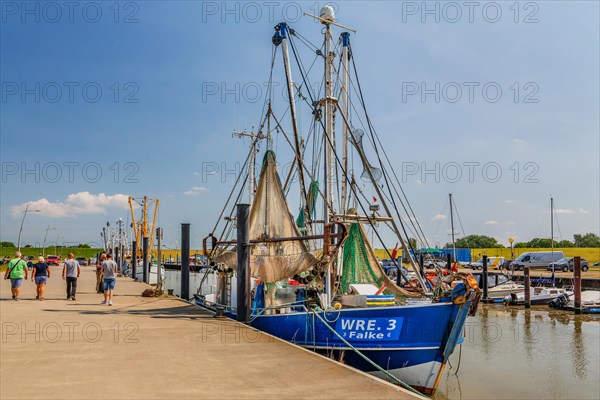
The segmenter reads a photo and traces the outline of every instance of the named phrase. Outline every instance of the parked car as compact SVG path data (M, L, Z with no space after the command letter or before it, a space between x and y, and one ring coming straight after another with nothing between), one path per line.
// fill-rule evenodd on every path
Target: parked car
M527 252L523 253L516 258L513 262L511 266L511 270L518 270L523 271L525 267L529 267L531 269L546 269L551 263L555 262L564 257L564 253L561 251L556 251L552 252Z
M95 257L91 257L89 260L88 265L96 265L97 261L97 258Z
M87 259L84 257L77 257L76 260L79 264L81 266L86 266L87 264Z
M505 261L504 257L488 257L487 262L488 271L489 270L494 269L501 269L504 265ZM477 261L469 264L468 267L475 270L482 270L483 268L483 258L482 258Z
M46 263L49 265L59 265L61 261L58 255L48 255L46 258Z
M397 266L396 268L393 264L387 267L383 267L386 274L391 280L395 282L397 278ZM403 275L409 279L416 277L416 274L403 266L400 266Z
M571 271L573 273L574 267L573 257L564 257L555 262L550 264L547 268L547 270L552 271L556 271L561 270L564 272ZM582 258L580 263L582 272L586 272L589 268L589 264L587 260Z
M440 259L436 258L429 258L431 259L424 260L423 263L424 268L429 268L427 269L435 268L436 265L441 268L445 268L447 264L447 261L445 260Z

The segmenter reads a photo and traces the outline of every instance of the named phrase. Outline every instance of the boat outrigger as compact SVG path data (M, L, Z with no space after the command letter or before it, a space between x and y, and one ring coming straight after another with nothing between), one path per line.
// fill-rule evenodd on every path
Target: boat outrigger
M205 254L209 260L195 298L197 304L222 312L271 335L330 356L351 366L428 394L435 392L448 359L463 338L462 333L467 315L475 315L481 292L471 274L451 273L444 276L439 268L436 286L423 278L422 269L409 254L413 245L408 238L409 231L425 248L429 246L367 113L350 42L350 32L343 32L334 47L331 29L338 27L349 30L335 21L332 7L325 6L318 17L312 16L324 25L323 47L312 47L306 38L285 23L277 24L273 38L270 90L277 53L281 51L288 97L285 112L291 117L289 128L277 116L272 96L266 100L265 109L242 170L212 232L203 241ZM404 255L418 278L411 281L401 271L399 260L394 260L399 272L395 281L385 274L369 240L369 234L386 249L384 234L400 244ZM324 63L323 93L316 99L311 92L305 67L300 60L295 39L307 45ZM282 182L273 143L274 135L288 143L293 166ZM312 115L311 128L306 138L300 135L296 101L308 105ZM260 141L267 142L257 184L254 179L254 160ZM302 78L301 85L293 80L289 51L290 47ZM363 168L361 185L357 183L354 164ZM291 214L289 204L299 202L297 218ZM250 205L239 204L247 188ZM371 165L366 152L375 155L376 165ZM357 79L349 79L351 70ZM312 151L307 149L311 139Z

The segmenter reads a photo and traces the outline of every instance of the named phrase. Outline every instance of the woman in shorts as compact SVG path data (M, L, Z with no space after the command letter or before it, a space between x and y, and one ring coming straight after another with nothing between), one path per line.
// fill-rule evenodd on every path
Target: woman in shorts
M47 263L45 262L44 257L40 256L37 263L33 265L33 272L31 280L34 281L35 279L36 289L36 299L43 301L44 297L44 293L45 287L47 280L50 276L50 269Z

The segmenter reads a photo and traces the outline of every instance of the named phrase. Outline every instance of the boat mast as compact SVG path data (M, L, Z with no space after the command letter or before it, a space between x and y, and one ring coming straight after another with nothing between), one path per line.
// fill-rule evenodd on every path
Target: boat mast
M349 63L349 32L344 32L341 34L342 44L342 87L341 92L342 108L347 116L349 116L348 87L349 79L349 69L348 71ZM343 173L347 175L348 169L348 128L346 124L342 124L342 163ZM340 210L342 214L346 214L347 190L347 179L342 179L342 189Z
M554 259L553 252L554 254L554 239L553 241L554 236L553 232L554 232L553 228L554 210L554 204L553 197L551 197L551 252L552 262L556 261Z
M266 137L261 133L255 134L252 129L252 132L248 133L245 130L241 132L237 131L233 131L233 135L239 138L246 137L250 138L250 151L254 152L250 156L249 164L248 181L249 199L250 206L253 202L255 190L255 186L254 184L255 180L254 176L255 172L256 152L255 146L257 141Z
M450 208L451 229L451 230L453 249L453 261L455 264L456 260L456 249L455 232L454 228L453 211L453 204L452 195L450 192L449 196Z
M325 97L322 101L325 106L325 131L324 144L325 148L324 155L324 173L325 185L324 194L325 198L324 207L324 212L323 219L326 226L329 222L329 207L333 207L333 195L332 191L333 187L334 171L333 159L332 155L334 140L333 102L338 100L333 98L333 64L334 54L331 50L331 45L332 39L330 22L334 22L334 14L333 9L329 6L324 6L320 12L321 22L326 25L325 34Z
M279 30L281 37L282 52L286 77L288 95L290 107L290 112L294 138L296 164L298 173L301 193L301 197L303 204L303 211L306 215L306 219L309 220L308 209L308 201L304 177L301 145L297 125L297 116L293 90L293 82L291 72L291 66L289 60L288 42L289 26L284 21L275 28Z

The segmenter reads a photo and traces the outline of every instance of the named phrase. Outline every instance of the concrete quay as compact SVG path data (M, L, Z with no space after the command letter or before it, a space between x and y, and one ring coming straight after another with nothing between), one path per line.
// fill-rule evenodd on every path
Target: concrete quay
M24 280L20 301L12 301L9 280L0 283L0 319L2 330L0 345L0 399L189 399L193 398L212 399L407 399L419 397L409 391L280 340L228 319L216 318L209 312L175 298L144 298L140 295L147 285L125 278L118 278L113 306L101 305L102 295L95 293L95 273L92 267L83 267L78 283L76 301L66 300L65 283L61 277L62 267L52 267L44 301L35 300L35 284Z

